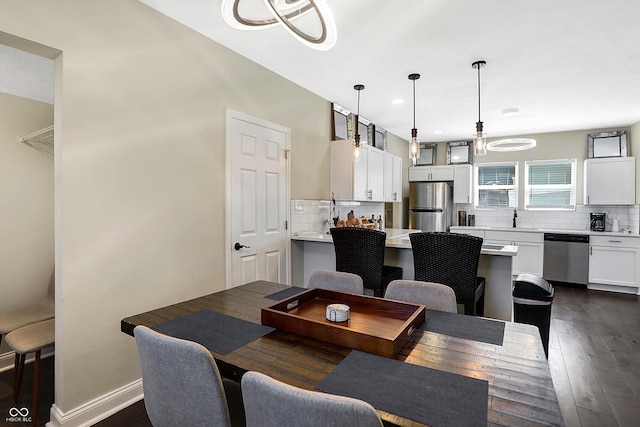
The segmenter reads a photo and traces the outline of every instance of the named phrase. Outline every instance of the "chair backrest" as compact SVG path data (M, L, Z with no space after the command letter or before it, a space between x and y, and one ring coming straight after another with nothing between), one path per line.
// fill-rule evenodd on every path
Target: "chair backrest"
M364 290L362 278L356 274L343 272L322 270L316 270L311 273L308 284L308 288L319 288L332 290L341 292L345 292L357 294L363 294Z
M464 234L440 232L409 233L413 252L414 262L415 280L444 284L452 288L456 295L458 302L466 305L473 304L475 296L477 271L483 239L479 237Z
M330 229L333 240L336 258L336 271L346 272L356 274L362 278L364 287L371 289L375 289L380 288L384 261L386 233L382 231L361 227L341 227Z
M383 425L376 411L370 404L357 399L301 389L281 382L257 372L250 371L244 374L241 381L246 418L246 427L279 427L283 426L312 427L339 426L378 427Z
M457 313L457 306L455 293L451 287L439 283L408 280L393 280L388 286L385 293L385 298L417 304L421 304L430 310L435 310L453 313Z
M230 417L221 377L212 355L206 348L197 343L167 336L143 326L137 326L134 331L141 366L145 406L150 420L154 427L189 426L202 426L207 425L230 426Z

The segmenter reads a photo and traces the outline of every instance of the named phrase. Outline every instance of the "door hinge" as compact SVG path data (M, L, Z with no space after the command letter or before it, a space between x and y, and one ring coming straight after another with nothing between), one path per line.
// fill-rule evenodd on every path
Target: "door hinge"
M288 220L285 220L285 230L288 230Z
M288 159L288 155L290 150L286 149L284 151L284 157L286 161Z

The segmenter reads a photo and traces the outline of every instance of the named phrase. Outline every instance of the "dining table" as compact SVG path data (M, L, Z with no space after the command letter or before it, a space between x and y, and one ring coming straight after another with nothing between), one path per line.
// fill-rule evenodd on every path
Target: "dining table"
M262 324L262 311L308 289L260 280L121 319L121 332L133 336L135 326L144 325L170 335L199 342L211 352L223 377L239 381L245 372L257 371L290 385L304 389L344 395L368 401L375 407L385 425L410 426L478 425L515 426L564 425L562 416L538 329L533 325L427 310L424 324L412 331L407 343L393 357L384 357L334 343Z

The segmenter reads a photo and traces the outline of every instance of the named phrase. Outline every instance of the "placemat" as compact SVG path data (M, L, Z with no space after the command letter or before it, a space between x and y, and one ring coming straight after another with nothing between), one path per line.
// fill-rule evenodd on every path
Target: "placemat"
M505 322L472 316L445 312L433 310L427 310L425 322L419 329L456 337L503 346Z
M366 401L378 409L434 427L449 426L486 426L488 411L488 381L476 379L403 362L353 350L339 365L315 387L321 391L355 398Z
M276 292L264 297L274 300L279 300L277 301L283 300L289 297L299 293L308 290L302 287L292 286L285 289Z
M254 323L209 310L203 310L154 325L155 329L169 334L175 337L194 341L206 347L210 350L222 354L227 354L275 330L274 328Z

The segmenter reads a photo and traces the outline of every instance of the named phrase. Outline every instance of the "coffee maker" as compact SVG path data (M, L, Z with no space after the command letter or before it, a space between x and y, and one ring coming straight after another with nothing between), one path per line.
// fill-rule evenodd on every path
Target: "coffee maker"
M600 232L604 232L605 230L605 225L606 213L590 213L590 230L593 231Z

